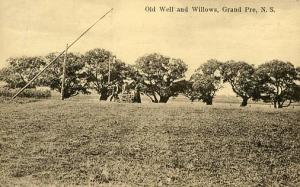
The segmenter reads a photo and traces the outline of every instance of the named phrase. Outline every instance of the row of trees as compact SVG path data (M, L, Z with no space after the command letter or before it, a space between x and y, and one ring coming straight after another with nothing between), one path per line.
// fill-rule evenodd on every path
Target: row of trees
M232 61L222 62L212 59L201 65L194 73L189 80L185 80L185 74L188 68L182 59L172 58L156 53L148 54L137 59L134 65L129 65L118 59L110 67L110 80L109 82L108 66L114 55L109 51L102 49L93 49L84 54L70 53L67 56L66 75L65 96L66 98L74 96L80 93L87 94L94 89L100 96L100 100L107 100L112 93L112 87L116 85L120 87L125 84L126 80L132 80L128 89L134 89L150 98L152 102L159 103L164 103L168 102L169 98L176 96L181 93L193 100L200 100L211 106L216 92L222 87L223 83L229 83L233 91L237 96L242 98L241 106L246 106L249 99L260 100L273 103L275 108L279 108L288 106L294 101L299 101L300 94L299 87L296 83L300 80L300 69L295 67L290 63L277 60L273 60L256 67L245 62L239 61ZM21 57L8 59L9 66L0 70L0 81L5 81L10 88L18 88L22 87L32 78L50 61L56 57L57 53L51 53L43 57ZM54 90L61 91L61 82L63 57L61 57L42 74L30 87L43 86L47 86Z
M221 88L223 83L230 83L232 90L238 97L242 98L241 106L247 106L248 100L251 99L255 101L262 100L265 102L272 102L275 108L280 108L289 106L292 102L300 100L300 86L296 84L300 79L300 67L296 68L289 62L285 62L278 60L273 60L260 65L256 69L254 66L242 61L232 61L220 62L216 60L209 60L199 67L192 76L191 79L192 86L188 96L193 100L197 99L203 101L208 104L212 104L212 101L217 91Z

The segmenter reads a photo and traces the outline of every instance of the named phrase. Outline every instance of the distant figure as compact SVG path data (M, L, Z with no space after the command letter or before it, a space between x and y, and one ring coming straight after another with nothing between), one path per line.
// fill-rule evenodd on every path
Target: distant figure
M141 103L141 96L140 95L141 85L139 82L135 87L133 99L132 98L133 103Z
M126 81L122 86L122 94L128 93L129 88L128 90L128 84Z
M119 92L119 85L117 81L113 86L112 89L112 95L110 99L110 101L115 101L119 100L118 94Z

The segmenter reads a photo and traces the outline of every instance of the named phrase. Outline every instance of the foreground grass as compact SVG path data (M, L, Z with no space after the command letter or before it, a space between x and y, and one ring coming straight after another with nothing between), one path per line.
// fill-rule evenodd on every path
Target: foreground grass
M33 103L20 104L16 103L0 103L0 185L60 185L64 184L73 185L91 185L95 184L116 185L165 185L180 186L184 185L211 186L254 186L277 185L300 186L300 123L299 108L279 110L266 107L241 108L234 106L219 105L210 107L197 104L186 103L168 104L133 104L101 103L89 101L55 101L47 100Z

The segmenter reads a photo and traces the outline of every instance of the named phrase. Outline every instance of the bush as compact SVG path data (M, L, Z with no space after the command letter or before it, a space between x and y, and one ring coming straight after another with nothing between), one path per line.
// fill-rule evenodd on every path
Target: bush
M40 99L44 98L48 98L51 97L51 93L50 90L42 90L30 89L26 89L18 95L18 97L35 98ZM18 89L0 88L0 97L12 97L20 90Z

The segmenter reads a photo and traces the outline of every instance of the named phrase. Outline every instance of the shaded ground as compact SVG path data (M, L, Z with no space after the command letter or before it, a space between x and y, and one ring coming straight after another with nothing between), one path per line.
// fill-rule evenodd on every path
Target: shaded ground
M143 185L165 185L180 186L184 185L213 186L254 186L277 185L300 186L300 111L298 107L278 110L262 106L247 108L241 108L236 105L225 105L205 106L197 103L139 104L101 103L92 100L86 101L57 101L46 100L37 102L21 104L15 103L0 103L0 184L7 185L22 184L26 186L51 184L88 185L92 184Z

